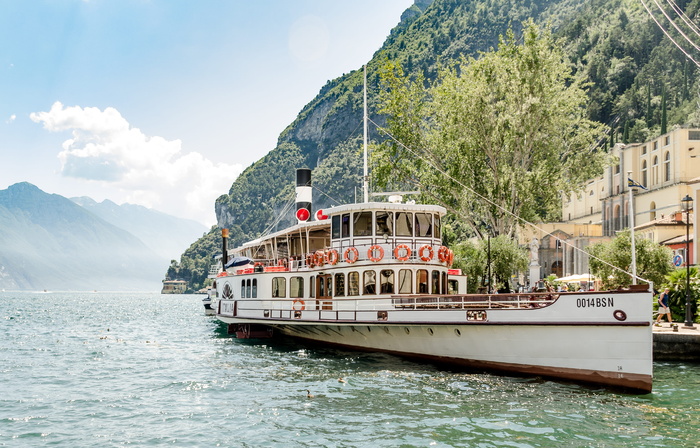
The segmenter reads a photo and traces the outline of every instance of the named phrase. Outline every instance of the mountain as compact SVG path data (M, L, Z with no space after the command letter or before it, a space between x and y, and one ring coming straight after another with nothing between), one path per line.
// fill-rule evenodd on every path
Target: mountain
M88 197L78 197L71 200L107 222L128 232L135 236L160 257L169 260L176 259L190 244L194 240L201 236L209 230L203 225L195 221L179 218L141 206L127 203L119 205L109 200L105 200L99 203Z
M379 72L386 61L399 61L407 73L421 73L430 81L436 81L438 68L464 57L478 58L480 53L494 49L509 28L518 34L523 21L530 19L541 26L551 27L571 61L572 71L584 77L589 83L588 117L610 126L611 134L600 138L611 141L646 141L671 126L700 123L696 100L691 93L698 89L698 69L658 27L654 20L661 20L672 33L672 28L657 9L654 17L636 0L418 0L406 12L367 65L367 82L370 120L381 125L385 120L378 111ZM361 182L362 91L363 77L359 69L327 82L278 138L277 146L243 172L215 204L218 227L231 229L231 245L236 245L256 237L273 225L280 227L292 222L292 214L281 213L293 198L294 169L304 167L313 169L314 209L353 201ZM213 230L189 248L181 258L179 265L186 268L185 277L195 288L202 285L216 248L218 230ZM700 8L700 0L682 0L674 3L687 16L696 17ZM369 137L375 140L385 138L371 125ZM674 22L683 28L682 18L673 12ZM180 274L179 269L171 267L170 275ZM677 42L684 42L674 31ZM684 50L693 50L689 43Z
M0 283L1 289L57 290L159 290L161 286L161 273L168 260L158 255L134 235L108 222L66 198L55 194L48 194L31 184L25 182L15 184L0 192Z

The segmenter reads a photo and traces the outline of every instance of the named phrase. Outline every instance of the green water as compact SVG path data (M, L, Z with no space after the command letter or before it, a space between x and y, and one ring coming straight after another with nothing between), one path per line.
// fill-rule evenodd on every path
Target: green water
M351 352L300 345L283 341L243 341L230 338L214 318L204 316L200 296L163 296L156 294L59 293L0 293L0 446L64 446L68 447L157 446L287 447L291 446L368 447L420 446L433 447L677 447L700 446L700 364L656 362L653 394L638 396L532 378L515 378L447 371L385 355ZM307 388L315 397L307 399Z

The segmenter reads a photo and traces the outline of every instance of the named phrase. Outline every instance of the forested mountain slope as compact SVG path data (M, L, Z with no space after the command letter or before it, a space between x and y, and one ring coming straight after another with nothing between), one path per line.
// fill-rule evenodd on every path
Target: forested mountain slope
M542 26L550 26L570 57L573 70L590 80L588 117L609 125L612 131L601 139L642 141L673 125L698 121L696 110L698 72L695 66L662 32L639 0L420 0L403 14L400 22L390 33L383 46L367 64L370 118L377 123L384 122L376 112L379 83L378 71L387 60L399 60L407 72L421 72L429 79L435 79L438 66L463 57L478 57L480 52L495 48L509 27L518 32L523 21L530 18ZM233 246L253 238L274 224L287 203L293 199L294 170L299 166L313 169L315 209L352 201L361 184L362 70L355 71L328 82L279 137L277 147L259 161L250 166L236 179L228 193L218 198L215 204L219 228L230 228ZM200 287L218 244L218 228L192 245L181 259L181 266L172 266L169 273L190 280L192 287ZM696 17L700 0L682 1L674 3L692 19ZM290 224L292 216L290 212L277 226ZM658 9L651 12L661 23L665 18ZM381 135L371 127L370 138L381 139ZM673 18L680 23L677 13Z

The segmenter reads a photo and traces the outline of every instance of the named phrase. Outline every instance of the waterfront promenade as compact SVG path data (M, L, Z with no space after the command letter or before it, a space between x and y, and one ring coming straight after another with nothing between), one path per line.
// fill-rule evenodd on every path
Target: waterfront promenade
M693 328L684 327L683 323L674 323L677 327L677 331L667 323L663 323L661 327L653 326L653 356L654 360L695 360L700 361L700 324L696 324Z

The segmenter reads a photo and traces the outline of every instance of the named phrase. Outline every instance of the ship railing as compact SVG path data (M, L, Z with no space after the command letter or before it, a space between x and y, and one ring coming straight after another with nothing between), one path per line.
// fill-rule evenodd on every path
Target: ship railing
M213 276L215 277L219 272L221 268L221 265L219 264L213 264L212 266L211 264L208 274L209 276Z
M545 307L553 303L558 299L559 295L550 293L529 293L525 294L484 294L462 295L429 295L407 296L392 296L392 301L395 308L402 309L471 309L475 308L482 309L529 309Z

